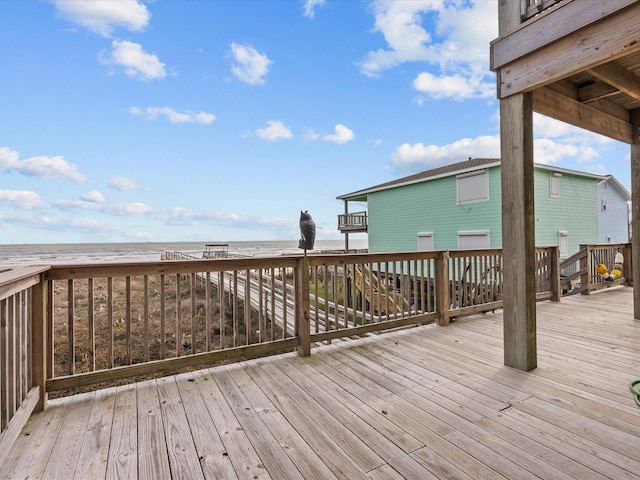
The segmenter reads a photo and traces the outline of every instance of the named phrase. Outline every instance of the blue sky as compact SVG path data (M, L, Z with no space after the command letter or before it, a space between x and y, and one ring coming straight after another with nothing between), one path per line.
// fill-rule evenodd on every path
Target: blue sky
M336 218L344 209L335 197L410 174L475 157L499 157L499 106L495 92L495 76L489 69L489 42L497 37L497 0L456 1L260 0L143 1L137 0L2 0L0 8L0 244L40 243L181 241L297 240L299 210L309 210L317 226L317 239L340 239ZM536 162L600 174L612 174L630 190L629 146L537 115L534 120Z

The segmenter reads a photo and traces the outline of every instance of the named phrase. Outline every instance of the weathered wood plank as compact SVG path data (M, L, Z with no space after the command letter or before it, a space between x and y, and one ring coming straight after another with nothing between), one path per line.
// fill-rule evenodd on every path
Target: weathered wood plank
M172 478L204 479L198 456L190 433L187 419L180 394L174 377L164 377L157 380L157 385L161 412L164 425L164 431Z
M262 421L259 414L255 411L235 383L227 370L219 369L215 378L219 387L227 399L230 406L234 412L238 421L247 435L256 452L263 460L264 466L271 477L285 480L292 479L302 479L303 477L295 464L286 453L282 445Z
M157 386L154 380L137 384L137 400L138 468L138 478L153 480L159 478L167 478L171 477L164 427Z
M137 452L138 448L137 439L136 385L127 385L129 386L118 387L116 391L110 450L107 463L106 480L116 480L124 478L136 478L138 469Z
M304 440L265 394L252 380L245 370L239 366L227 367L229 373L254 410L258 413L264 423L285 448L287 453L305 479L315 479L322 480L336 477L322 460Z
M214 424L213 420L198 386L198 381L207 381L208 377L204 377L202 372L177 375L176 380L182 397L189 400L184 402L185 413L189 424L194 443L205 479L235 479L239 476L235 471L220 435Z
M95 397L95 392L76 396L72 404L69 413L65 418L51 453L51 458L41 478L53 480L70 478L74 476L76 470L83 438L79 433L85 431L91 413L93 401Z
M195 375L194 379L200 391L213 422L215 428L219 433L225 448L224 455L228 456L235 470L237 477L245 479L266 479L270 478L254 448L242 428L214 379L217 369L213 369L209 372L205 372L201 375Z
M91 411L84 434L77 465L73 478L80 480L94 478L105 478L106 474L107 464L111 434L111 429L114 413L116 388L108 388L96 392Z
M48 463L41 461L44 459L49 459L65 419L71 408L67 407L73 403L73 397L68 397L59 401L47 409L47 415L45 420L40 419L38 425L30 435L25 449L13 469L6 478L11 479L40 478Z
M283 395L280 389L275 387L279 384L263 370L261 366L252 361L247 363L247 372L253 380L274 403L296 428L298 432L318 455L322 458L336 477L346 479L366 478L366 471L359 467L351 456L351 452L347 452L337 444L333 434L335 430L328 432L314 421L309 415L313 412L305 407L305 403L295 401L287 395Z

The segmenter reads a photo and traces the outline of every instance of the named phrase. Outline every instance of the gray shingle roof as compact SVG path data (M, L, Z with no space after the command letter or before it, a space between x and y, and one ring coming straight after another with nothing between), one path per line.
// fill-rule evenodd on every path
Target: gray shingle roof
M421 172L384 183L337 197L341 200L356 196L362 195L369 192L381 190L401 185L415 183L432 178L451 175L464 171L474 170L492 164L500 165L500 159L496 158L470 158L469 160L452 164Z

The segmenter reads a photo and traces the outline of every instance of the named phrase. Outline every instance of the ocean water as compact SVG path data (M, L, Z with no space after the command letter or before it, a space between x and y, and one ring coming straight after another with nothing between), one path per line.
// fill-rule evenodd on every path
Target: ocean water
M0 245L0 270L21 266L33 265L115 262L159 261L164 252L175 251L201 258L206 242L142 242L138 243L96 243L74 244L36 244ZM297 241L246 241L228 242L228 253L249 256L274 256L302 253ZM344 240L315 240L314 252L326 250L344 250ZM349 239L349 249L367 249L367 240Z

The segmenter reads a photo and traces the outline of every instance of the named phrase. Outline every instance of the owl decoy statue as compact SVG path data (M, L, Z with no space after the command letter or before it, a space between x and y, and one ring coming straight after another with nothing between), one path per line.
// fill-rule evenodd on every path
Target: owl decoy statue
M316 227L314 222L310 214L306 211L300 211L300 230L301 236L298 247L305 250L313 250L314 243L315 239Z

